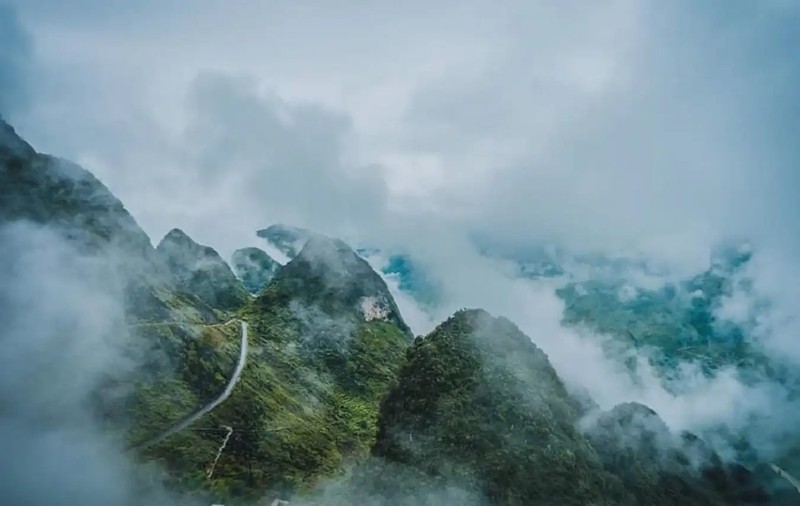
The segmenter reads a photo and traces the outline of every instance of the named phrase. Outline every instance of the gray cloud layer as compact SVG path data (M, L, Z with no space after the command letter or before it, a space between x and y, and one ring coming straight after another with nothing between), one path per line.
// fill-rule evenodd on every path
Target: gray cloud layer
M252 233L248 226L286 219L331 230L332 209L372 230L387 212L510 236L524 242L556 240L584 247L626 247L690 258L704 257L709 241L730 234L767 236L786 243L787 216L796 216L797 154L790 132L796 131L799 64L796 56L798 8L786 2L732 2L719 9L683 2L654 6L619 0L601 8L570 2L554 4L521 2L499 7L476 1L446 10L414 3L400 10L383 4L225 6L189 12L179 2L166 2L155 18L145 4L118 11L87 0L68 12L51 1L18 5L22 17L35 35L45 76L34 89L39 105L20 123L41 146L84 161L115 189L155 236L176 224L216 245ZM238 226L229 218L238 209Z

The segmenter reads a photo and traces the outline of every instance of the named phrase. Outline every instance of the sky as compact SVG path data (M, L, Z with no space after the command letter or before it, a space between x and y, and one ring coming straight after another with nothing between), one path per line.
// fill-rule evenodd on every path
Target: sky
M624 0L589 6L584 2L409 2L302 2L272 1L239 3L162 1L124 2L29 0L7 4L0 13L4 31L2 112L36 148L78 161L99 176L121 198L155 242L175 225L229 255L242 242L253 241L253 230L282 221L335 233L375 237L398 221L411 229L422 223L466 231L486 231L522 242L553 241L585 248L628 248L690 261L705 260L709 241L727 235L748 235L796 247L797 235L787 230L800 211L794 192L799 186L797 131L800 65L797 3L785 1L731 2L712 7L684 1L660 5Z
M280 221L363 242L411 249L445 281L451 308L479 306L510 317L549 354L560 374L577 383L596 386L592 394L612 405L631 390L607 370L596 346L558 325L562 308L550 289L499 277L486 260L470 253L467 237L476 232L522 246L547 243L584 251L623 252L655 259L682 273L700 272L718 240L747 237L759 253L752 272L757 292L772 299L772 314L760 320L756 333L777 352L800 360L796 300L800 300L800 271L794 261L800 253L800 142L800 29L800 4L787 0L700 2L550 2L469 0L440 2L268 1L255 2L179 1L24 0L0 7L0 111L36 149L80 162L111 188L155 242L175 226L228 257L235 248L260 244L254 231ZM654 386L635 397L671 414L671 426L686 427L726 414L764 410L763 398L724 377L679 402ZM757 303L738 293L725 308L730 318L744 318Z

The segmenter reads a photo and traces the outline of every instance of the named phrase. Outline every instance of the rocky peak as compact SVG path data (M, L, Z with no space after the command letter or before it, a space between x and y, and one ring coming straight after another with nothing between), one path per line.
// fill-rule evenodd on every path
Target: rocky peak
M89 172L76 164L51 156L37 153L31 146L19 137L11 126L0 120L0 223L23 220L52 227L81 250L96 251L114 249L118 260L128 270L141 271L142 263L146 264L152 260L154 253L150 240L117 198L111 193L109 189Z
M277 271L281 266L265 252L259 248L251 247L235 250L232 256L232 266L235 273L249 292L255 294L261 291L272 279Z
M449 487L478 488L479 494L492 499L486 504L623 504L624 492L602 468L588 441L575 429L579 407L570 397L544 354L509 320L494 317L482 310L461 310L426 336L416 340L399 375L396 387L388 395L381 408L378 439L372 453L393 464L412 468Z
M292 261L279 270L273 282L278 284L277 290L306 304L317 305L324 311L333 315L347 314L354 315L362 321L383 320L392 322L405 331L409 331L384 281L371 267L368 263L343 241L315 234Z
M247 293L228 265L213 248L199 244L181 230L176 228L170 231L162 240L156 249L159 254L177 280L181 288L196 296L212 307L227 310L241 306L248 298Z

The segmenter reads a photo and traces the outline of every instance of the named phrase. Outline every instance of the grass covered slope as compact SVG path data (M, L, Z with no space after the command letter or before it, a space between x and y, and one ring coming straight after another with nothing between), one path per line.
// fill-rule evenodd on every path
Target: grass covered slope
M442 485L476 490L492 504L619 504L626 496L619 480L604 470L596 452L575 427L580 414L578 405L569 395L544 354L508 320L492 317L484 311L459 311L426 337L417 339L400 374L398 383L381 407L379 435L373 454L392 463L398 463L415 468Z
M307 489L322 477L336 474L351 462L366 459L375 440L378 410L381 400L395 379L411 338L381 278L344 243L322 238L323 243L308 244L294 260L279 270L275 278L244 311L243 316L250 324L250 351L247 365L231 397L209 415L202 426L211 428L229 426L235 429L215 469L213 480L203 474L225 430L188 431L147 450L148 457L161 459L185 487L211 488L220 500L253 499L270 490L279 496Z
M355 488L396 503L435 504L443 491L460 490L467 498L463 504L524 505L647 504L658 505L761 504L768 497L752 483L752 475L744 468L726 465L695 436L674 437L656 414L642 405L624 405L588 418L576 400L570 396L545 355L513 323L480 310L461 310L427 336L416 340L399 375L398 382L381 406L378 439L372 453L377 459L357 479ZM428 490L421 497L416 489Z
M251 247L238 249L233 253L231 261L234 272L241 281L246 289L253 294L258 294L271 280L281 265L273 259L265 252L259 248Z

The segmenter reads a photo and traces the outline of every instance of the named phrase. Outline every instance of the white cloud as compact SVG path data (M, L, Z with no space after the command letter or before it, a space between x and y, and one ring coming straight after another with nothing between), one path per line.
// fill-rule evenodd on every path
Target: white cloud
M0 412L0 475L0 494L6 504L50 505L55 501L66 506L92 504L177 504L156 486L157 481L144 479L140 469L129 459L123 446L110 432L98 425L94 412L100 387L110 378L120 378L133 369L132 353L136 351L125 330L121 286L113 268L106 260L89 256L74 249L53 230L18 222L0 227L0 342L4 351L0 356L0 404L13 407Z

